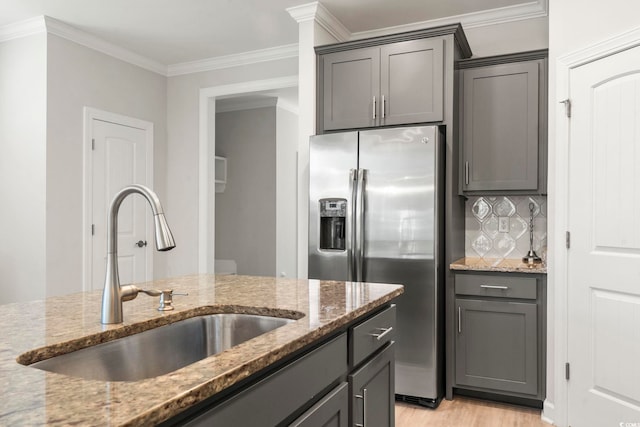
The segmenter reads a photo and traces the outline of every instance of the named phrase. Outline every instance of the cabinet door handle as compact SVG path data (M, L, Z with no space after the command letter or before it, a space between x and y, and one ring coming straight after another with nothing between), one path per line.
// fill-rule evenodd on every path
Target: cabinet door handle
M465 169L464 173L465 177L465 185L468 185L469 183L469 162L467 161L465 161Z
M362 394L363 395L356 395L355 397L359 399L362 399L363 403L363 423L361 424L355 424L355 427L366 427L367 423L367 393L367 389L363 387Z
M509 288L508 286L496 285L487 285L481 284L480 287L486 289L495 289L504 290L508 290Z
M390 328L375 328L383 332L376 334L370 334L370 336L374 337L379 341L385 336L390 333L393 329L393 327L388 327Z
M372 119L375 120L376 118L376 98L377 97L373 96L372 105Z
M458 310L458 333L460 333L462 332L461 325L461 308L459 305Z
M385 115L386 105L385 97L383 94L382 96L382 117L384 120L386 113Z

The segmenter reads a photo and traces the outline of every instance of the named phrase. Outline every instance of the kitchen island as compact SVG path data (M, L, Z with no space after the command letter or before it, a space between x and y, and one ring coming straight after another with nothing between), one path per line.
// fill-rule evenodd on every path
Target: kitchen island
M3 397L0 401L0 425L151 425L165 422L214 396L249 382L269 368L345 331L351 325L384 307L402 293L402 286L395 285L239 276L194 275L139 284L142 289L170 289L189 296L173 296L175 311L157 312L158 298L143 295L124 303L124 323L115 325L100 324L101 290L51 298L44 300L0 306L0 385ZM119 381L109 382L83 379L44 371L20 364L43 358L43 353L64 353L89 345L110 340L194 316L215 313L248 313L290 318L296 321L168 374L138 381Z

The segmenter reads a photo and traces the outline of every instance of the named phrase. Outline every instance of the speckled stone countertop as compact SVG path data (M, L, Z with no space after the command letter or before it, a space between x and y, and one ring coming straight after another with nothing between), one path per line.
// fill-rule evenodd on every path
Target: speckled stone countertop
M124 303L124 324L104 326L100 324L101 291L82 293L31 302L0 305L0 425L47 425L58 426L77 425L108 426L133 425L152 425L167 419L334 331L401 294L402 286L393 285L271 278L265 277L195 275L157 281L139 286L144 289L172 289L176 292L188 292L189 296L173 296L175 311L157 312L158 298L141 294L135 300ZM298 320L222 352L165 375L134 382L108 382L84 379L48 372L22 365L16 361L39 360L43 353L67 352L93 343L105 341L199 314L212 314L222 312L240 312L294 318Z
M519 259L489 259L470 257L464 257L450 264L450 270L473 271L506 272L527 273L546 274L547 272L545 264L541 263L530 265L524 263Z

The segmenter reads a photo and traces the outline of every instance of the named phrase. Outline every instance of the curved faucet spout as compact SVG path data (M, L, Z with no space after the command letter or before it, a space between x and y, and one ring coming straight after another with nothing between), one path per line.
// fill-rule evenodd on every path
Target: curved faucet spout
M105 282L103 291L101 323L106 324L120 323L123 321L122 308L123 298L128 297L120 286L117 257L117 224L119 208L123 201L128 195L136 193L141 195L149 202L154 218L155 237L157 250L166 251L175 248L175 241L166 221L160 200L154 192L147 187L135 184L125 187L115 195L110 205L107 221L107 256Z

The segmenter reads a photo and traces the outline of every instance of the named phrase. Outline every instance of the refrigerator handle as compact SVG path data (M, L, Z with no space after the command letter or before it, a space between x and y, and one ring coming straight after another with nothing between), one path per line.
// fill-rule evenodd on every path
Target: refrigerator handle
M356 281L355 266L355 249L354 244L356 235L355 234L355 221L354 223L356 203L355 205L356 197L358 173L356 169L351 169L349 175L349 196L347 210L347 219L346 217L347 229L345 235L346 239L347 259L347 281Z
M355 249L355 255L354 259L355 263L355 280L359 282L363 282L364 239L364 233L365 197L365 186L367 173L367 169L358 169L357 174L357 178L355 219L355 237L354 241Z

